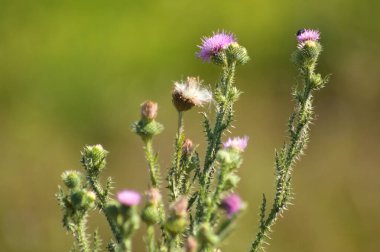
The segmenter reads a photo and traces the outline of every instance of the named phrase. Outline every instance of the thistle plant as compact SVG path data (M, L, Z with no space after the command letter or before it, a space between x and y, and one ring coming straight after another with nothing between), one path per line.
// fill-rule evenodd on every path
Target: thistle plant
M158 154L153 147L153 138L165 129L157 120L158 104L152 101L145 101L140 108L141 118L131 125L132 131L142 139L150 180L144 200L140 193L129 189L118 190L115 199L111 193L113 182L109 177L104 184L101 179L101 173L106 167L106 159L108 152L100 145L86 146L81 153L81 163L83 167L83 174L78 171L67 171L63 173L62 179L66 189L60 187L56 195L63 212L63 227L75 237L72 250L82 252L107 250L117 252L132 251L132 237L143 222L147 229L143 239L148 252L165 251L169 252L180 251L192 252L203 251L217 251L234 228L238 218L246 208L246 204L236 192L240 178L238 174L249 139L247 136L224 139L224 135L230 132L235 113L234 106L241 94L234 81L237 67L246 64L249 60L247 50L237 42L235 35L225 32L219 32L202 39L198 56L201 60L217 65L222 70L216 85L212 89L205 86L199 77L188 77L184 80L175 82L172 91L172 101L177 114L177 132L174 138L173 155L171 164L166 175L161 171ZM263 193L258 230L249 250L253 252L263 249L273 227L277 220L290 205L292 197L292 176L294 165L303 153L309 140L309 127L313 119L313 94L325 86L328 80L316 72L317 61L322 49L319 41L320 35L318 31L304 29L297 32L297 46L292 58L298 70L300 83L293 88L294 109L288 121L288 139L280 149L275 151L275 193L272 205L269 209L266 197ZM205 107L214 107L215 113L202 112L203 133L206 140L206 149L203 156L198 151L199 144L194 144L186 133L185 124L186 115L195 107ZM105 216L114 237L103 246L96 230L92 236L88 234L87 218L96 209Z

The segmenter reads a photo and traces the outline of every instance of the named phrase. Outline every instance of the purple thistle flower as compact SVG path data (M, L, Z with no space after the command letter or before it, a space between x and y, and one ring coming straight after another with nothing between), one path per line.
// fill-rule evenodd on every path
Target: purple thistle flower
M298 31L296 35L297 35L297 41L301 44L305 43L307 41L318 41L320 38L320 33L318 30L306 29L302 29Z
M141 197L139 193L135 191L131 190L124 190L117 193L117 198L120 203L126 206L134 206L139 204L141 199Z
M242 202L240 197L236 194L233 193L229 195L222 200L221 207L226 211L228 219L229 218L230 218L235 214L239 212L243 206L243 202Z
M203 45L199 46L200 50L198 53L198 57L204 60L205 61L210 61L211 57L213 56L222 50L227 48L228 46L236 41L235 35L231 33L227 33L223 31L220 33L218 32L213 34L211 37L206 37L206 36L201 39Z
M243 136L245 137L238 137L230 138L225 142L223 143L223 147L226 149L230 148L235 149L241 152L243 152L247 146L248 144L249 137L247 136Z

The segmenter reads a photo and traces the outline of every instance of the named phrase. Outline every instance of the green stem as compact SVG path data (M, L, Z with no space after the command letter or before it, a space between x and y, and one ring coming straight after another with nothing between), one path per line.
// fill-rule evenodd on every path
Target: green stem
M98 199L99 199L98 208L102 211L105 216L113 234L115 239L116 239L117 243L120 243L122 240L122 238L117 226L114 222L112 217L108 214L105 208L107 203L107 198L104 194L104 191L102 187L98 182L97 179L91 176L87 176L87 178L92 189L95 193L96 194Z
M233 105L233 101L229 100L228 97L230 93L235 73L236 62L233 62L229 65L224 67L222 77L220 82L217 87L223 96L225 98L218 102L216 118L212 137L208 144L206 152L203 171L200 177L200 181L201 183L197 207L197 218L195 220L198 224L204 221L205 215L204 213L207 211L207 207L206 203L207 193L211 184L212 177L211 174L211 167L216 158L216 154L219 148L221 141L221 137L224 130L228 127L230 122L224 122L226 118L227 112L231 113L230 107Z
M154 151L153 150L152 140L150 139L149 139L145 141L145 149L146 159L148 163L149 170L152 186L156 188L159 187L159 180L160 175L159 174L159 170L157 169L158 165L156 164Z
M79 222L76 231L76 236L77 242L81 252L89 252L89 246L86 232L85 231L85 224L86 222L85 217L82 217Z
M147 228L147 246L148 252L153 252L157 251L155 249L155 230L153 225L149 225Z
M311 120L311 113L307 114L308 105L311 101L312 95L312 88L309 81L313 71L308 71L305 75L305 84L301 100L299 102L298 106L295 107L295 117L290 117L290 121L289 124L295 126L296 130L295 132L291 132L290 143L283 148L285 151L283 155L285 158L284 162L279 164L280 168L281 174L277 182L275 199L271 210L268 216L261 224L255 239L251 246L251 252L258 252L262 246L265 239L278 218L279 214L284 211L288 203L289 199L287 195L290 189L290 185L292 166L295 161L306 147L305 145L301 146L301 149L296 149L300 147L299 144L303 144L308 137L308 126Z

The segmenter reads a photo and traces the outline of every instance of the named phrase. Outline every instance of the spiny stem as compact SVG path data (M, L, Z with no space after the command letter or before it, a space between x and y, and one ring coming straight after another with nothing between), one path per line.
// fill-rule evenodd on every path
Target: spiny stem
M85 231L85 222L86 224L85 216L83 216L79 221L79 222L76 229L76 236L77 242L81 252L89 252L89 246L86 232Z
M147 239L146 244L147 242L147 248L148 252L154 252L156 251L155 246L156 248L155 241L155 232L154 227L153 225L149 225L147 228Z
M159 187L159 180L160 175L159 172L157 168L158 166L155 161L155 155L153 149L152 141L153 140L149 139L145 141L145 149L146 159L148 162L149 171L150 175L151 182L153 187L155 188Z
M276 164L277 168L281 173L279 174L277 179L276 194L272 208L266 220L262 212L260 227L259 225L259 230L254 241L251 246L251 252L256 252L260 250L265 239L270 231L270 229L276 221L279 214L286 209L286 207L289 202L290 185L292 166L295 161L307 146L303 142L308 136L307 128L312 118L312 113L310 110L308 115L308 105L311 101L312 97L312 88L309 80L313 72L308 70L305 75L304 88L301 101L300 99L294 110L294 114L289 118L289 126L295 126L297 132L290 132L290 142L282 148L280 153L281 157L276 156ZM284 156L286 160L277 162L279 159L283 159ZM300 143L302 144L301 149L297 149Z
M114 222L113 219L108 213L105 208L107 203L107 198L105 194L104 196L104 191L102 187L98 182L97 179L91 176L87 176L87 180L88 180L91 187L94 192L99 200L98 207L104 214L110 227L113 234L118 244L122 241L122 238L117 226Z

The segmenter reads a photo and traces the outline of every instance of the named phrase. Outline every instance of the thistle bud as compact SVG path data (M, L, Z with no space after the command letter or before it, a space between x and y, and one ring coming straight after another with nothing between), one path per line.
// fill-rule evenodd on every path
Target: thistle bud
M75 209L79 209L83 207L85 204L85 192L82 190L77 190L72 193L70 197L71 202Z
M181 197L171 206L172 214L172 215L167 221L165 226L168 231L173 235L177 235L185 231L188 224L187 217L187 212L188 202L186 198L187 197Z
M111 202L107 204L105 209L107 214L112 217L112 218L116 220L119 213L119 209L120 205L118 202L114 201Z
M178 217L185 217L187 215L188 199L187 201L186 197L182 197L178 199L172 206L173 213Z
M151 188L146 192L146 196L149 204L152 205L156 206L161 200L162 198L162 196L159 190L160 189L155 188Z
M157 206L152 205L148 204L148 206L147 204L143 210L142 215L142 220L148 225L153 225L159 222L160 218L159 213Z
M229 62L236 62L239 64L244 64L248 62L250 58L249 57L246 48L242 46L235 42L233 43L232 43L227 47L226 52L227 58Z
M142 120L152 121L153 120L157 117L158 104L154 102L150 101L145 101L141 106L141 116Z
M95 172L98 172L105 168L106 162L106 156L108 155L108 151L106 151L99 143L98 145L90 146L86 146L83 151L82 154L82 163L85 167L85 169L89 169Z
M194 146L193 145L192 141L190 139L186 138L183 143L182 148L182 153L186 156L190 156L193 151Z
M189 236L186 241L185 246L186 252L197 252L198 246L198 244L196 240L193 236Z
M76 171L65 171L61 176L64 183L68 188L73 189L79 187L81 183L81 176L80 172Z

